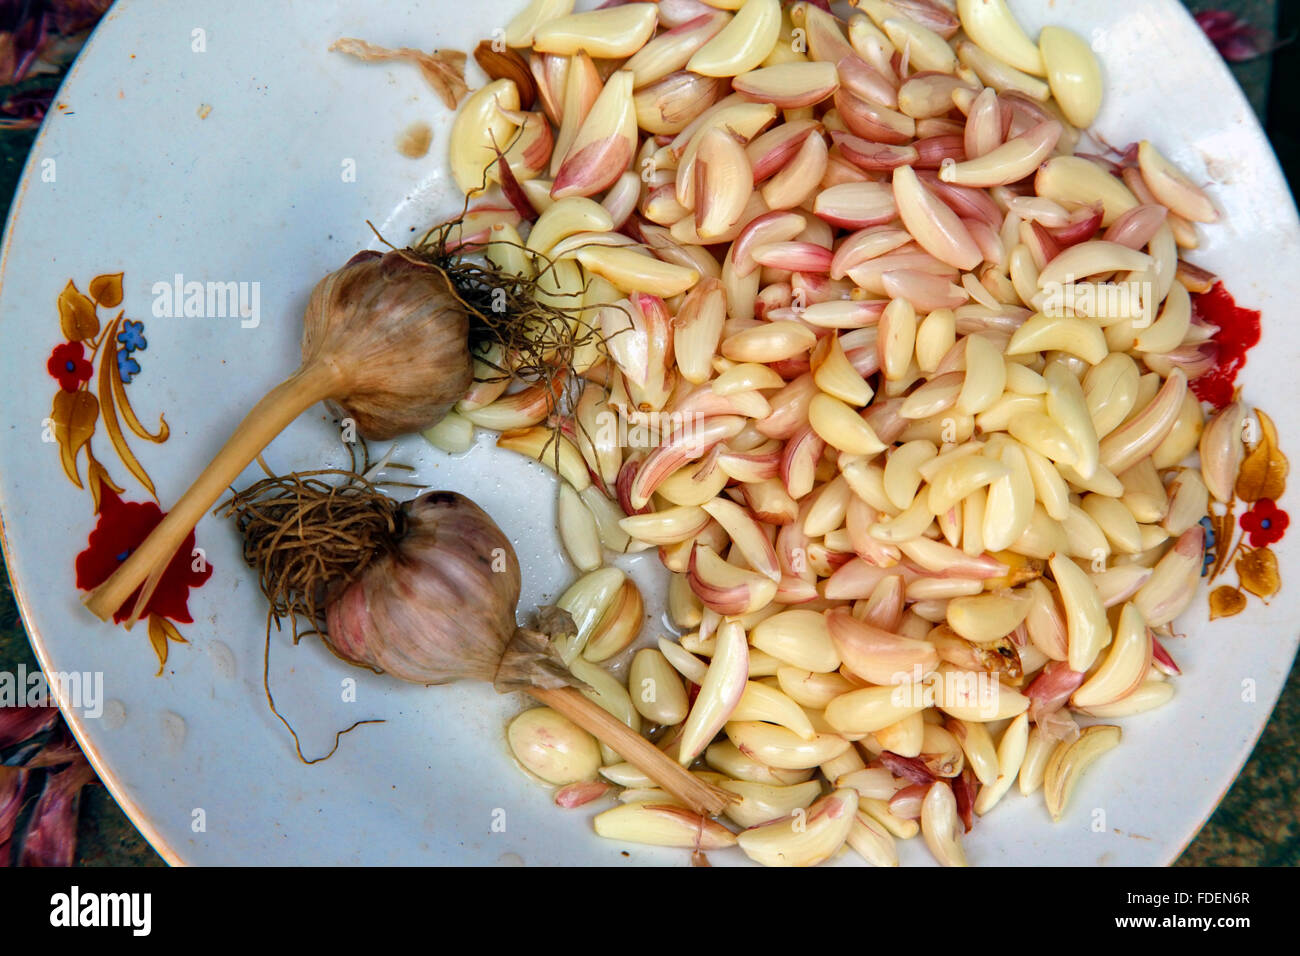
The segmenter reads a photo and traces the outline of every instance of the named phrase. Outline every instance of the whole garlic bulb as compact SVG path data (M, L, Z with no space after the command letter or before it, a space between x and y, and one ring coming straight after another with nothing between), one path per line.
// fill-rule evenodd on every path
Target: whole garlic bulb
M325 640L340 657L407 681L431 685L463 679L484 680L502 688L517 684L557 688L572 683L546 635L516 626L515 614L521 588L518 560L509 540L491 518L470 499L453 492L435 490L404 504L405 531L390 552L371 561L362 573L327 604ZM556 623L556 629L572 631L572 620Z
M312 291L305 313L302 341L302 366L329 363L342 370L342 384L329 401L346 417L353 418L362 437L382 441L430 427L440 421L472 384L473 366L468 343L469 321L444 272L404 251L379 252L369 251L356 255L345 266L321 279Z

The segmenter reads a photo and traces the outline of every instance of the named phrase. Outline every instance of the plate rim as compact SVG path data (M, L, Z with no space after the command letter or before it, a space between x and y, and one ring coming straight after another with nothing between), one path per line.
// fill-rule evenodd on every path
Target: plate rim
M186 859L163 835L140 804L132 798L90 738L76 709L65 708L60 700L59 709L82 750L106 789L145 839L167 864L174 866L204 865ZM1178 0L1163 0L1165 6L1176 10L1194 30L1213 64L1205 72L1218 74L1248 118L1247 128L1267 145L1267 165L1259 171L1276 180L1290 200L1288 213L1294 230L1300 235L1300 215L1295 194L1291 191L1271 140L1232 72L1199 28L1189 10ZM1300 632L1289 637L1292 647L1290 661L1280 679L1278 690L1268 705L1268 712L1254 733L1239 744L1226 779L1208 809L1172 852L1164 856L1161 866L1169 866L1182 856L1223 802L1253 754L1270 722L1300 657ZM0 251L0 282L6 273L12 242L12 230L32 181L41 143L47 138L53 125L62 121L64 115L56 110L49 111L28 151L6 219ZM58 87L55 100L82 70L85 59L103 44L102 31L138 0L118 0L97 24ZM48 671L48 651L45 638L35 624L35 615L24 590L18 587L10 571L11 588L29 644L43 671ZM4 488L0 485L0 547L7 569L22 565L10 543L4 518ZM252 865L271 865L260 861Z

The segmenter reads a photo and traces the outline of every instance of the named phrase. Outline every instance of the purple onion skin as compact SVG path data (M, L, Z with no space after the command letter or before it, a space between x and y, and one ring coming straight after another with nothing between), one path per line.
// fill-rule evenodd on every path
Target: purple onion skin
M47 775L44 788L34 810L25 835L19 861L19 866L70 867L75 859L76 833L80 794L83 787L95 779L94 771L82 757L64 770Z

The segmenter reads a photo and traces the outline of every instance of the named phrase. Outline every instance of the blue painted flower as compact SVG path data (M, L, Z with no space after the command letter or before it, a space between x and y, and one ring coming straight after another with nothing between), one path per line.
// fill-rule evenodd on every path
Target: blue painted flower
M122 324L122 329L116 337L118 342L128 354L137 351L147 350L147 341L143 334L144 329L143 322L127 320Z
M119 375L123 383L129 384L134 376L140 373L141 368L138 362L130 357L130 353L125 350L118 350L116 354Z
M1216 552L1217 540L1211 519L1207 516L1201 519L1200 524L1205 529L1205 543L1201 576L1206 576L1216 560Z

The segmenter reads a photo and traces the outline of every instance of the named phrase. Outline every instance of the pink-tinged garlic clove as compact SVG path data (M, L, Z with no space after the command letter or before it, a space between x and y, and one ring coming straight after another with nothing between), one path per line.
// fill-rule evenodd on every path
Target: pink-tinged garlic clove
M749 665L749 646L744 628L736 620L726 619L718 629L714 653L696 699L686 720L680 740L679 762L687 766L704 750L726 723L742 698L747 684Z
M561 111L563 118L558 125L549 173L554 177L603 88L603 82L598 68L588 53L580 50L576 55L569 57L569 66L566 72Z
M834 64L815 61L785 63L762 68L738 75L732 81L733 89L750 99L771 103L781 109L796 109L817 104L832 96L841 84Z
M1062 132L1061 124L1054 121L1046 121L984 154L960 163L946 163L940 167L939 176L945 182L972 187L992 187L1016 182L1030 175L1053 152Z
M787 815L744 831L737 838L738 844L750 859L767 866L815 866L829 859L844 845L857 818L858 793L850 789L840 789L811 805L806 812L799 808Z
M761 609L772 602L776 591L776 583L762 574L732 565L719 556L716 551L705 545L697 545L692 552L688 572L692 589L706 606L723 615L744 615Z
M840 83L844 88L859 98L893 110L898 107L898 88L886 76L855 53L848 53L835 63Z
M1103 439L1100 446L1100 463L1114 474L1120 474L1150 455L1168 435L1178 418L1188 386L1187 377L1181 369L1173 369L1155 396L1143 410Z
M1139 144L1138 161L1142 179L1154 197L1176 215L1194 222L1212 223L1218 220L1219 212L1204 191L1193 183L1185 174L1159 152L1149 141L1144 140Z
M790 10L790 21L795 28L803 28L810 58L814 60L838 64L845 56L854 55L854 50L845 37L835 17L815 4L806 2L793 5Z
M755 184L762 183L790 162L809 137L821 129L821 123L811 119L803 119L783 122L751 139L746 146L746 152L751 164Z
M693 162L694 186L692 193L696 231L701 238L707 241L722 235L739 221L753 190L753 175L743 146L729 132L717 127L702 131ZM679 201L683 198L679 187Z
M830 225L850 229L858 229L886 224L898 218L899 212L895 193L886 184L870 182L849 182L821 190L813 201L813 213Z
M848 133L836 132L832 134L832 140L842 156L861 170L871 173L890 171L900 166L916 164L921 157L915 145L898 145L870 142Z
M758 521L747 511L728 498L718 497L703 505L702 509L722 526L752 569L776 582L781 581L781 573L774 548Z
M672 73L684 69L693 54L719 33L731 18L723 11L709 10L681 24L666 30L650 41L625 62L622 68L632 72L637 89L655 82Z
M790 497L796 501L809 494L815 485L817 466L826 447L826 442L810 424L803 427L787 440L782 456L779 469L780 478ZM817 397L813 396L809 402L809 409Z
M908 230L925 250L939 260L955 268L970 271L984 260L977 246L958 216L922 184L911 167L901 167L893 172L893 193L899 216Z
M1133 598L1133 603L1141 613L1150 627L1159 627L1170 622L1185 610L1193 598L1199 582L1204 551L1205 528L1198 524L1181 534L1173 548L1162 557L1155 567L1152 575Z
M727 95L726 79L701 76L678 70L647 86L635 90L633 100L638 126L647 133L658 135L674 135L679 133Z
M1201 470L1206 488L1215 499L1222 502L1231 502L1234 497L1234 489L1241 463L1245 455L1243 439L1246 412L1242 402L1234 401L1218 411L1206 425L1200 439L1199 448Z
M777 478L767 478L743 484L740 489L747 505L757 518L765 523L780 526L788 525L795 521L798 514L798 504L787 491L781 480Z
M976 92L961 78L946 73L925 72L915 75L902 84L898 91L898 110L918 120L928 118L946 116L953 108L955 90L966 90Z
M828 273L832 259L832 254L829 250L815 243L786 241L766 243L753 248L752 257L755 265L803 273Z
M723 728L731 742L743 753L776 770L801 770L814 768L842 754L852 746L848 740L835 734L817 732L811 740L805 740L789 729L757 721L732 721Z
M814 133L805 138L797 153L788 162L763 184L761 192L765 202L771 210L792 209L803 204L813 196L826 172L828 160L828 151L825 140L820 133Z
M1110 226L1121 215L1139 205L1139 201L1122 181L1097 163L1080 156L1057 156L1046 161L1039 169L1035 177L1035 191L1038 196L1051 199L1068 207L1086 206L1098 201L1102 203L1104 212L1102 226Z
M626 71L618 71L608 79L569 145L563 160L556 171L550 195L557 200L572 196L590 196L605 190L618 181L630 164L637 147L637 122L633 99L632 74Z
M934 646L925 641L903 637L856 619L845 609L837 609L826 614L827 628L845 669L868 683L887 685L895 682L894 678L901 674L910 678L917 674L924 676L935 670L940 662Z
M905 145L916 136L916 121L906 114L855 95L843 86L834 95L835 108L845 128L854 135L865 140L894 145Z

